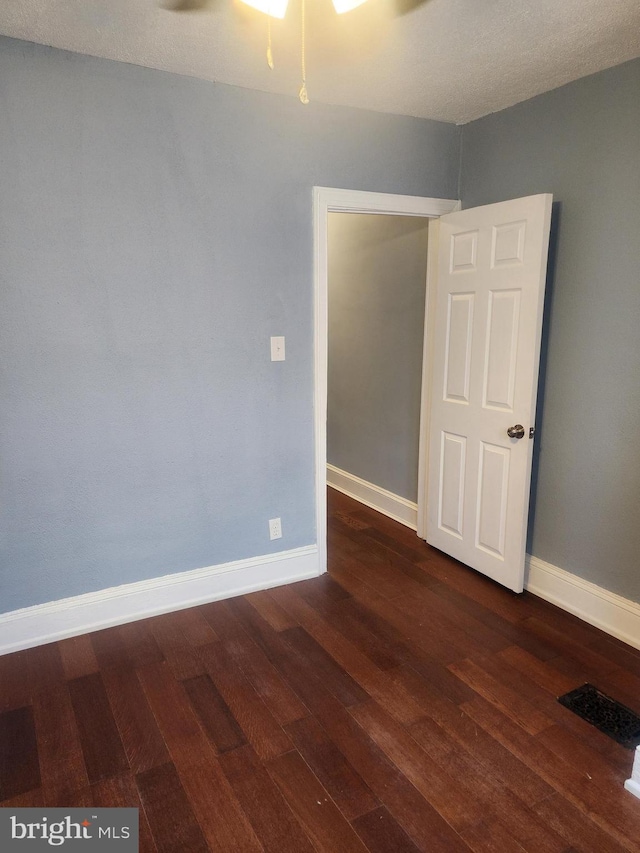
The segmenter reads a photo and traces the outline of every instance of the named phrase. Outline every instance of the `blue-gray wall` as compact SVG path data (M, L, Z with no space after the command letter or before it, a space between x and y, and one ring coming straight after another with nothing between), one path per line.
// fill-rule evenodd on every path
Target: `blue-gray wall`
M457 194L460 130L450 125L297 101L72 54L0 38L0 612L114 585L316 542L314 519L312 260L312 186L317 185L455 198ZM286 335L287 362L269 361L269 335ZM269 542L267 519L281 516L284 539Z
M640 385L640 59L581 80L463 127L461 190L465 207L541 192L553 192L556 203L555 267L545 345L544 397L538 434L533 518L529 547L534 555L626 597L640 602L640 445L639 441Z
M330 213L328 227L328 254L329 308L327 458L336 467L411 501L417 502L420 411L426 280L428 219L414 217L341 213Z

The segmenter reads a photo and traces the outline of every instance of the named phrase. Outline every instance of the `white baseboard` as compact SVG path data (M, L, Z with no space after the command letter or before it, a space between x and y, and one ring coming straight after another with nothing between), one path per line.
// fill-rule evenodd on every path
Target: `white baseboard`
M625 789L640 799L640 746L636 748L631 778L625 781L624 785Z
M410 501L327 463L327 484L350 497L417 531L417 504Z
M625 781L624 788L635 796L640 798L640 783L632 779L630 779Z
M640 650L640 604L631 601L533 556L527 555L527 576L525 587L528 591L554 604L635 648Z
M169 575L80 595L5 613L0 615L0 655L40 645L103 628L238 595L314 577L319 574L318 547L314 545L301 548Z

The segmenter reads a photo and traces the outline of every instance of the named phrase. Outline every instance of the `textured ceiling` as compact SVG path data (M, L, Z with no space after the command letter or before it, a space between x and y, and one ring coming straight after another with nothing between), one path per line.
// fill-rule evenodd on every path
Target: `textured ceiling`
M508 106L588 74L640 56L640 0L373 0L345 15L337 17L329 0L307 0L307 77L311 100L462 123ZM161 7L158 0L1 0L0 33L69 50L260 90L295 95L300 85L299 62L300 0L292 0L285 20L272 23L275 71L268 70L265 59L267 33L266 18L236 0L211 0L208 10L179 14Z

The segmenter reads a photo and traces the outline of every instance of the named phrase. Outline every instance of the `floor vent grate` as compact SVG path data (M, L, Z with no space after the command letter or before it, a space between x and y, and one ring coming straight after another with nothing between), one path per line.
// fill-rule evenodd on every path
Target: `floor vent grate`
M584 685L558 698L560 703L625 747L631 749L640 744L640 716L619 702L606 695L589 683Z

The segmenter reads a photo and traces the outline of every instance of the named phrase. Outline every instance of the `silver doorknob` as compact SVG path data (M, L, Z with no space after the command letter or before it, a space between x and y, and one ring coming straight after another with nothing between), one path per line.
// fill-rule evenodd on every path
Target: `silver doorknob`
M525 436L525 428L520 424L515 425L507 429L507 434L510 438L521 439Z

